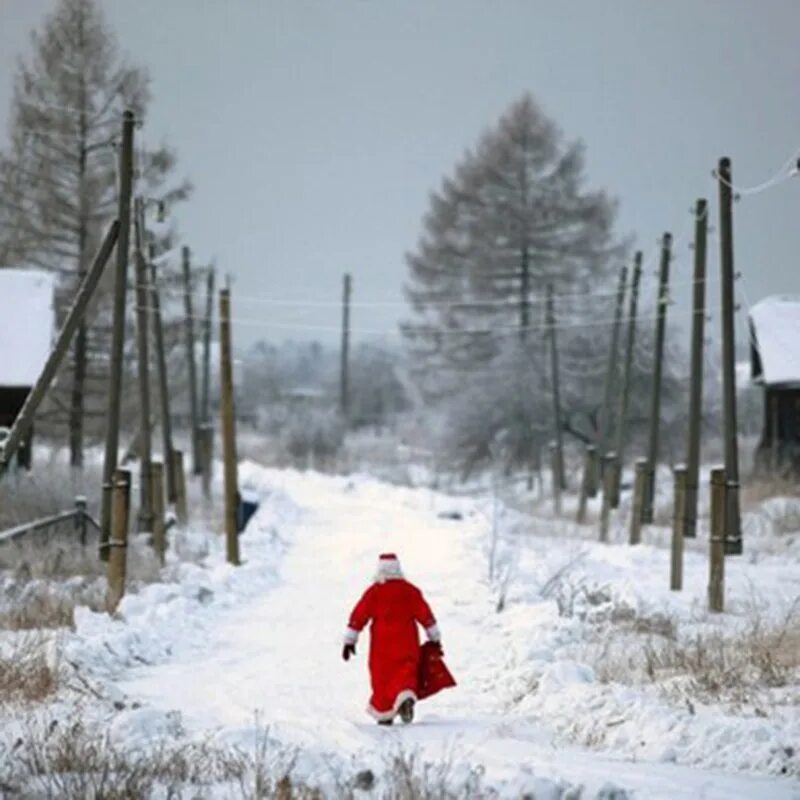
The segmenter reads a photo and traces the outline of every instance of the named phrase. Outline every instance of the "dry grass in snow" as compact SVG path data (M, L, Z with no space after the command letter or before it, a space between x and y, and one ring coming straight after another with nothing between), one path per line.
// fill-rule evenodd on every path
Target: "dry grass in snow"
M468 800L495 795L483 785L479 769L455 770L452 760L434 764L424 761L417 753L399 750L383 760L378 776L370 769L331 767L322 787L311 785L296 774L300 752L284 747L271 738L267 729L256 727L252 748L222 747L211 742L185 743L177 740L154 742L145 749L120 748L109 736L91 732L79 721L61 723L54 721L29 726L12 746L13 752L0 769L0 792L7 798L58 798L62 800L140 800L151 797L190 798L194 800L209 796L239 800L352 800L365 796L393 800Z
M0 704L13 704L41 702L53 696L59 687L59 676L56 650L51 640L43 636L29 634L22 636L17 636L5 643L0 653Z

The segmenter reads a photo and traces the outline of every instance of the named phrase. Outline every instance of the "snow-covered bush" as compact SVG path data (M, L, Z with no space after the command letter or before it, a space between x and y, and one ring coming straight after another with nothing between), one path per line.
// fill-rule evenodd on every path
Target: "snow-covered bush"
M523 348L511 344L498 359L493 367L473 374L465 373L461 379L462 388L449 403L440 434L438 451L443 465L460 473L465 478L500 461L502 469L507 471L530 464L535 453L549 438L550 404L541 387L544 380L539 368Z
M329 466L339 451L344 440L345 428L341 417L334 411L321 411L305 409L297 413L289 422L283 436L283 448L294 461L297 466L322 468Z
M630 684L657 684L668 694L672 692L707 702L746 703L756 701L765 691L793 685L800 668L800 607L794 605L781 621L766 621L756 613L741 630L702 629L692 633L683 633L675 620L661 615L612 620L615 624L612 629L605 629L600 648L593 648L589 659L600 681Z
M363 343L354 349L351 359L349 386L350 405L349 414L349 424L354 427L374 426L379 428L392 423L400 413L408 409L409 403L403 384L398 376L399 355L388 348L374 344Z

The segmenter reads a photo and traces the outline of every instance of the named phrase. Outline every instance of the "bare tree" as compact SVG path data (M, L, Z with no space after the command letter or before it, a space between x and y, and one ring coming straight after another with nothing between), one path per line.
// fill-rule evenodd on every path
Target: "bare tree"
M117 192L115 139L123 110L130 107L141 122L150 99L146 71L125 62L95 0L60 0L54 12L46 20L41 31L32 34L30 58L20 61L15 78L10 147L0 158L0 218L5 223L0 231L0 265L26 264L57 273L61 278L59 295L66 306L85 274L104 227L115 212ZM77 333L68 377L59 384L69 384L68 398L56 397L50 414L68 423L72 465L83 465L85 418L98 410L87 408L87 396L101 397L104 390L107 321L102 300L96 307L93 325L83 325ZM175 163L174 153L163 147L155 150L137 149L137 193L158 194L174 201L187 195L189 186L166 187Z

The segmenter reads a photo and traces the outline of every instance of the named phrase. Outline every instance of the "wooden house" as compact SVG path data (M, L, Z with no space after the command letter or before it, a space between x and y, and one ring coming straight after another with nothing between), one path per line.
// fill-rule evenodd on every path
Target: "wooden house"
M800 297L772 296L760 301L750 309L751 361L751 380L764 389L764 424L756 456L757 466L774 471L779 469L800 472Z
M5 433L13 424L44 365L53 341L55 322L54 308L55 292L55 278L51 274L35 270L2 268L0 272L0 437L4 438ZM31 468L32 430L19 452L17 460L20 465Z

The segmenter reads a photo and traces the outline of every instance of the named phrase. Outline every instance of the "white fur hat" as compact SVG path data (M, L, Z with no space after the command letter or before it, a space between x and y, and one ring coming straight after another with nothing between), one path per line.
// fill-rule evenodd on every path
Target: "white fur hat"
M403 577L402 569L397 555L393 553L384 553L379 556L377 570L375 578L376 582L382 583L388 580L395 579Z

